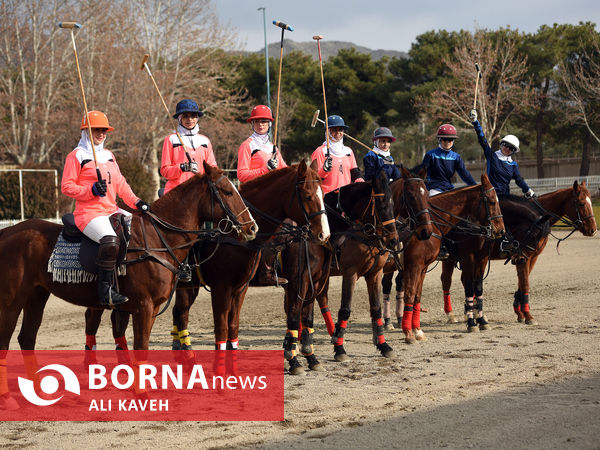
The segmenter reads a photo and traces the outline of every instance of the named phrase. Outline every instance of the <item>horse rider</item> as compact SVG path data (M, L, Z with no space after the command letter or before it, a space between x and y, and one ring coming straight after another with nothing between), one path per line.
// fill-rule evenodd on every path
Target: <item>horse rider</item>
M241 144L238 150L237 177L243 183L265 174L272 170L279 168L288 167L276 146L271 143L269 133L273 119L271 110L268 106L262 105L257 105L252 110L250 116L246 119L251 125L253 134Z
M128 206L144 211L149 210L149 205L134 194L120 170L113 153L104 147L107 132L115 130L109 124L107 116L101 111L89 111L88 115L93 147L88 134L88 119L84 116L81 123L81 138L76 148L67 155L63 172L61 186L62 193L75 199L74 217L77 228L90 239L100 244L96 261L98 268L98 298L101 305L106 306L118 305L128 301L127 297L117 292L113 286L115 269L119 250L119 240L108 218L118 212L128 216L132 215L117 207L116 200L117 193ZM97 171L101 174L100 180Z
M197 174L204 174L203 160L212 166L217 167L217 165L210 140L205 136L199 133L199 127L198 122L203 113L196 102L190 99L184 99L176 104L176 111L173 117L178 120L177 132L172 133L164 139L162 151L160 174L167 179L164 191L165 193ZM179 135L183 139L183 146L179 139Z
M269 132L274 119L270 108L265 105L255 105L246 121L251 124L252 134L240 146L238 150L237 175L240 182L244 183L277 169L287 167L278 148L270 140ZM288 280L275 274L275 259L278 253L267 246L262 252L261 261L257 270L257 281L260 286L278 286L287 284Z
M424 168L427 170L426 186L430 197L455 188L451 182L451 179L456 172L467 185L473 185L477 184L465 166L464 162L459 154L453 150L454 141L458 138L456 128L450 124L442 124L437 131L438 147L427 152L421 164L413 168L413 172L417 172ZM442 243L438 257L438 261L448 258L448 252Z
M364 181L358 168L354 154L351 148L344 145L343 140L344 132L349 128L345 124L343 118L338 115L330 115L327 120L328 124L329 136L313 153L310 159L318 161L318 173L322 180L322 188L325 194L352 182L359 182Z
M503 137L500 141L499 149L493 152L486 138L479 122L476 109L470 111L469 117L477 134L479 143L483 150L487 163L487 167L486 171L490 181L498 194L510 194L509 184L513 178L527 198L534 198L534 192L528 185L521 175L519 170L518 163L512 159L512 155L519 152L519 140L516 136L509 134Z
M378 176L381 170L384 170L390 182L401 177L400 171L395 164L390 152L390 146L396 139L389 128L383 127L379 127L374 132L373 139L374 147L363 157L364 173L364 177L365 181L369 181Z

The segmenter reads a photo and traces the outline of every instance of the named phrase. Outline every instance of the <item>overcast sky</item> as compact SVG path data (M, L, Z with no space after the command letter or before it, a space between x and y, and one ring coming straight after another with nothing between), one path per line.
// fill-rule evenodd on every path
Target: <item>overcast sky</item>
M259 7L266 7L267 42L279 42L282 32L272 24L273 19L292 25L294 32L285 32L285 37L297 41L310 41L315 34L322 34L326 40L347 41L373 49L408 51L418 35L427 31L444 29L450 31L466 30L473 31L477 28L497 29L506 25L524 32L533 33L543 24L564 23L576 24L581 21L600 23L600 0L481 0L477 1L447 0L342 0L216 0L218 14L222 23L237 29L240 40L246 44L245 50L256 51L264 47L263 17Z

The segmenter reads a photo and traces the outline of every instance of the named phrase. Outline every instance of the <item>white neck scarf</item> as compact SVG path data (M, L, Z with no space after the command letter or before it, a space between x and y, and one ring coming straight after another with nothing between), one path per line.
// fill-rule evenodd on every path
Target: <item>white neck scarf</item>
M88 135L88 131L89 130L85 129L81 131L81 138L77 146L79 148L83 150L91 155L93 154L92 150L92 146ZM104 151L104 145L105 139L102 143L98 144L94 144L94 150L98 153Z
M512 162L512 160L511 155L504 155L501 150L498 150L495 152L498 157L499 160L507 162Z
M377 140L373 148L373 152L385 158L390 156L390 152L389 150L387 151L381 150L377 145L378 141Z
M330 135L329 138L329 146L331 154L337 157L344 157L349 153L343 143L343 137L337 141ZM323 143L325 146L323 150L325 155L327 152L327 140Z
M269 141L269 137L268 133L262 134L263 135L253 132L254 133L250 136L251 140L251 149L253 150L257 149L269 154L272 154L273 148L273 144Z

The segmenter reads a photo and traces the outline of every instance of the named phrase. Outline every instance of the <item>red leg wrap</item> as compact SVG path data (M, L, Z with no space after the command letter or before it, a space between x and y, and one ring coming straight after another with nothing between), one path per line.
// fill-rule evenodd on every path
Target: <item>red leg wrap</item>
M450 292L444 292L443 297L444 305L444 309L445 313L453 312L452 311L451 297Z
M414 305L412 320L412 329L420 329L420 319L421 305L422 304L418 303Z
M348 321L346 320L342 320L338 323L340 324L340 328L345 329L347 328ZM335 345L343 345L344 341L344 340L343 336L338 338Z
M86 335L86 347L90 349L90 350L94 348L95 345L96 347L96 336L94 335Z
M127 341L125 336L120 336L122 337L115 338L115 343L117 348L123 350L127 351L128 350Z
M402 318L402 330L406 332L410 331L412 329L412 325L413 307L411 306L406 305L404 309L404 312Z
M377 342L380 344L386 343L385 342L385 337L383 334L383 320L384 319L380 318L378 320L377 318L378 331L381 330L381 334L378 334L377 338Z
M330 336L334 334L335 328L335 324L332 317L331 313L328 307L323 307L325 308L321 308L321 310L327 329L328 332Z

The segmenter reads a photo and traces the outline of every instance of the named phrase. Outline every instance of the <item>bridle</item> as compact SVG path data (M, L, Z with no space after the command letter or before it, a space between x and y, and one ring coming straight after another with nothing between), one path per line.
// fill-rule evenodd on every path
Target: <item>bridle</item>
M408 202L407 198L408 198L406 186L405 186L402 193L401 200L401 208L407 211L407 219L409 223L408 227L410 231L415 232L419 227L431 225L433 223L431 219L430 212L429 208L426 207L422 209L415 213L412 205ZM420 178L405 178L404 181L405 185L409 182L414 182L421 183L423 180ZM420 222L419 218L427 213L427 220Z
M211 194L211 216L214 216L214 200L216 199L221 207L226 212L226 217L220 220L218 224L218 228L222 234L228 234L232 231L236 231L239 236L244 225L255 222L252 217L247 206L236 215L223 200L216 185L223 179L226 179L240 196L240 200L244 201L235 187L225 175L223 175L215 182L214 182L208 178L208 183ZM239 217L247 212L251 220L244 222L240 222Z

